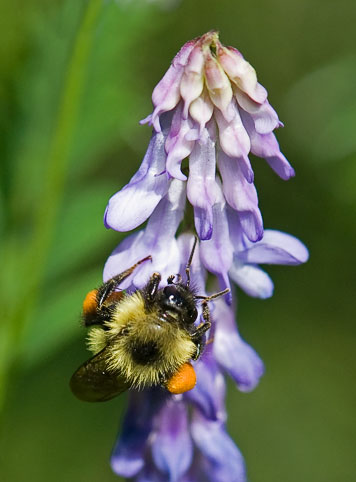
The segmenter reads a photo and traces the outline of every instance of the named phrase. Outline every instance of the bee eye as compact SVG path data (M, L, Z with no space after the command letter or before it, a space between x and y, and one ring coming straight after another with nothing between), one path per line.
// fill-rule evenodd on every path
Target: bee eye
M169 305L172 305L177 307L181 307L183 304L183 300L181 296L178 292L175 286L168 286L164 288L163 292Z

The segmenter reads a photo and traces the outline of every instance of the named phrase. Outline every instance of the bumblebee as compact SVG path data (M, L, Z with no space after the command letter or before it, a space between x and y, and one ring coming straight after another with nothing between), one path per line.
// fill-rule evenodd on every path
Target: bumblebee
M110 279L97 289L90 291L83 302L83 316L84 326L89 327L88 344L94 356L81 365L71 378L70 387L75 396L81 400L93 402L109 400L130 388L141 389L159 385L164 387L173 394L183 393L195 387L196 375L190 360L198 360L204 348L205 334L211 325L208 302L212 299L227 293L228 289L208 297L196 295L190 285L190 267L197 240L196 239L186 267L186 282L183 284L181 275L171 275L167 280L167 286L159 288L161 276L158 272L153 273L145 286L131 295L117 290L122 282L141 264L151 259L151 256L144 258L125 271ZM197 303L201 300L203 321L198 327L194 324L198 316Z

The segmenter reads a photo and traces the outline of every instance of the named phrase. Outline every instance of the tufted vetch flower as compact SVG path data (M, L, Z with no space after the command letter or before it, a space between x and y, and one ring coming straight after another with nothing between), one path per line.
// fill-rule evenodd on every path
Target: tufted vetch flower
M108 258L103 273L104 282L150 256L150 262L140 264L119 286L130 294L145 286L153 271L161 274L160 288L164 286L171 275L186 276L186 266L194 243L193 226L199 239L190 267L191 286L196 300L220 290L229 289L229 293L210 302L211 322L202 356L193 364L197 379L196 386L183 394L173 395L160 386L140 391L131 390L121 433L114 448L111 461L115 473L138 482L245 482L246 470L242 455L226 431L227 415L225 406L226 376L231 377L240 392L249 392L255 388L264 372L264 365L259 355L240 335L236 321L238 288L253 297L264 299L272 296L274 287L271 278L260 266L269 264L298 265L308 261L308 251L304 244L292 235L273 229L264 229L255 186L250 154L263 158L282 179L287 180L294 175L294 170L280 150L274 131L282 125L277 114L268 101L266 89L258 82L255 70L235 48L222 45L215 30L185 44L174 58L170 67L153 91L153 112L142 122L152 125L152 136L140 167L128 184L110 198L104 217L105 226L125 233L140 228L124 238ZM203 321L201 304L197 301L198 316L195 322L196 327Z

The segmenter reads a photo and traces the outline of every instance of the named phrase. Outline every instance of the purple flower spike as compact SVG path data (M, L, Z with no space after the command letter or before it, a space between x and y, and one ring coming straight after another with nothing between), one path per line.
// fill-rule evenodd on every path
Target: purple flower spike
M185 44L177 54L168 70L152 92L153 113L140 123L152 124L153 132L146 154L138 171L127 185L110 199L104 217L106 227L127 232L148 221L143 228L125 238L109 257L104 269L104 282L145 259L117 289L128 291L124 298L113 296L97 307L98 323L89 336L89 346L93 347L92 335L100 337L99 343L118 344L112 352L116 362L103 367L103 375L113 369L129 383L129 369L143 365L142 377L148 372L144 391L137 392L131 384L128 410L124 420L122 432L114 449L111 461L114 472L135 482L246 482L244 458L226 431L227 414L225 405L226 375L232 378L241 392L249 392L255 388L264 372L264 365L257 353L241 338L235 320L236 296L232 281L251 296L264 299L272 296L274 287L271 279L259 264L297 265L308 261L308 250L298 239L286 233L264 229L254 181L254 174L249 157L251 153L265 160L284 181L294 176L294 170L280 150L274 131L283 125L267 98L267 91L257 80L256 72L239 51L221 44L217 32L212 31ZM124 307L139 298L128 296L144 287L149 290L148 282L154 272L161 273L161 284L150 289L150 296L141 291L145 301L139 319ZM229 288L229 293L210 295L207 286L208 272L217 277L222 290ZM191 233L181 232L189 226L193 215L198 242ZM91 306L91 295L87 298L89 323L97 321ZM186 206L190 210L187 221L183 217ZM105 347L99 360L105 361Z
M221 300L218 299L215 304L214 317L216 324L213 348L214 356L220 365L235 381L240 391L247 392L255 388L264 372L264 367L262 361L257 354L246 342L242 340L237 330L235 321L234 310Z
M166 155L164 149L164 137L163 133L154 133L152 137L146 154L139 170L132 178L129 184L111 198L105 211L104 220L106 227L125 232L135 228L144 222L151 214L168 189L169 183L165 170Z

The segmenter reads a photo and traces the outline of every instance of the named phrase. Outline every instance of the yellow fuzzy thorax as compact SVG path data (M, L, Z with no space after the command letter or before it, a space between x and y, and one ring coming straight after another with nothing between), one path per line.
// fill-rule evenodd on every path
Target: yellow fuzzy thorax
M175 324L160 320L157 311L147 312L142 295L140 292L125 296L117 305L110 321L106 323L107 330L97 327L93 327L88 334L88 347L95 354L108 346L107 354L108 371L117 372L124 376L129 384L134 388L142 388L159 384L177 371L180 366L191 359L195 352L196 348L189 335L186 331ZM153 362L148 364L139 364L134 361L131 354L133 342L138 343L155 342L159 349L159 358Z

